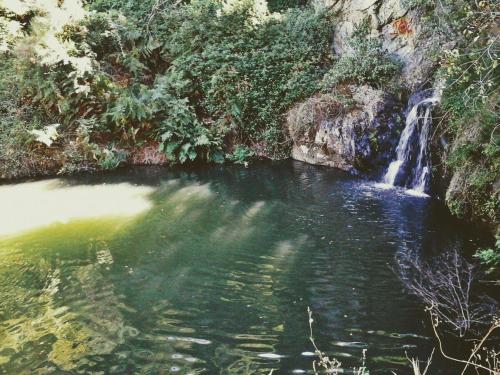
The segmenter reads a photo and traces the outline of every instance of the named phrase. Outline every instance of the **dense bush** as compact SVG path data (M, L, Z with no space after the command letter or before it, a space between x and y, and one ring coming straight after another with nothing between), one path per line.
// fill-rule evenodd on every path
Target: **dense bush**
M369 29L366 24L360 24L346 44L347 51L340 56L335 62L324 78L324 89L329 90L341 83L348 82L362 84L380 85L387 82L400 70L401 66L397 60L388 56L387 52L383 50L381 41L376 37L369 35Z
M267 0L269 11L274 12L283 11L290 8L294 8L296 7L303 6L308 3L307 2L306 0Z
M287 143L282 127L284 114L296 101L306 98L319 89L322 76L329 62L329 44L333 26L328 14L305 7L285 10L283 4L274 4L284 13L269 13L263 1L238 0L224 3L215 0L183 2L129 1L121 2L102 0L90 2L88 11L76 0L45 2L37 0L33 8L21 14L7 7L1 12L2 25L24 18L26 33L10 35L5 50L16 59L17 79L21 94L39 111L61 125L60 130L64 135L86 130L90 144L99 144L102 152L113 149L115 143L121 148L134 147L148 140L156 140L171 162L184 162L190 160L223 161L228 142L262 148L269 157L278 158L287 155ZM55 48L33 49L32 45L47 46L47 34ZM54 17L63 14L63 21L54 23ZM103 166L112 167L115 163L104 162Z
M496 33L496 18L498 14L498 5L493 1L482 1L478 3L472 1L446 2L452 11L440 16L445 18L447 25L454 30L456 36L454 49L445 50L439 74L445 83L442 101L444 132L452 141L452 147L446 158L446 165L455 176L446 202L457 216L479 218L494 226L499 224L500 197L494 185L500 178L500 134L498 130L499 118L499 103L498 94L499 72L498 61L500 46Z
M167 74L175 73L188 80L186 95L195 112L205 125L227 134L231 133L237 143L247 144L264 143L271 157L284 156L282 125L284 112L296 102L318 90L323 68L328 62L331 25L326 14L319 14L310 9L290 10L281 15L259 14L245 1L228 13L209 2L195 2L188 5L163 13L155 37L163 42L162 53L171 64Z
M500 235L497 234L496 238L496 242L494 248L490 248L482 249L478 250L474 257L479 258L481 262L489 266L496 267L500 267Z
M463 97L457 93L448 92L445 96L443 106L450 116L447 131L454 139L450 152L446 160L446 165L454 174L452 189L447 196L447 204L458 217L474 217L479 218L493 225L499 221L500 203L499 193L494 190L494 184L498 181L500 172L500 136L495 134L498 123L498 98L489 98L487 102L481 104L474 109L468 108L458 112L451 112L463 105Z
M18 96L19 94L14 77L16 73L13 59L2 59L0 62L0 176L10 177L16 169L21 175L24 170L28 170L31 163L29 159L29 145L32 141L29 131L42 125L38 113L27 103L22 103Z
M236 164L239 164L248 165L249 161L255 154L255 153L252 149L245 145L237 145L233 151L233 152L227 155L227 159L231 161Z

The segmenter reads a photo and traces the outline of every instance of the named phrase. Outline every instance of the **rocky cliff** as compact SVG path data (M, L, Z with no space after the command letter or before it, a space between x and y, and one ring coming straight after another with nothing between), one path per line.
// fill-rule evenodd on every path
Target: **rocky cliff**
M292 158L310 163L335 167L352 172L380 178L383 171L395 156L397 144L409 113L409 98L415 93L430 88L442 100L432 108L432 115L438 119L425 129L429 132L424 149L432 159L427 168L431 177L429 186L431 194L443 199L454 214L468 220L484 223L494 231L499 229L500 195L500 170L498 166L499 145L498 138L498 96L495 91L498 86L498 37L498 3L486 1L481 3L444 1L438 6L433 2L410 0L315 0L318 7L328 7L336 15L332 47L336 62L330 71L333 83L324 87L321 93L293 107L289 112L287 126L293 144ZM398 62L399 66L397 73L389 60ZM494 52L485 58L485 50Z
M292 157L305 162L336 167L353 172L365 172L376 173L390 161L404 123L404 111L409 94L426 86L432 85L431 79L436 66L435 61L429 57L432 50L437 50L444 41L435 36L430 38L422 29L419 11L410 7L407 0L326 0L321 4L332 9L336 15L336 24L332 47L337 59L353 53L349 41L362 24L367 28L367 37L380 43L382 53L400 63L400 70L398 74L388 78L386 83L368 85L355 82L314 97L294 107L290 112L288 118L288 126L293 143ZM307 130L298 131L300 121ZM338 90L343 94L342 101L338 99ZM354 56L356 60L363 56Z

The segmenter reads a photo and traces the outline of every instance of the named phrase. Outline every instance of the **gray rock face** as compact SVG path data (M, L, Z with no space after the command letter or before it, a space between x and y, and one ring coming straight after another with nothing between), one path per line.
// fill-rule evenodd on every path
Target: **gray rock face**
M399 116L400 111L397 101L380 91L368 86L357 86L352 85L343 87L330 94L321 94L295 106L288 114L288 127L290 135L294 143L292 153L294 159L314 164L334 167L356 173L374 170L387 164L398 138L398 131L401 127L402 122Z
M422 35L422 25L420 14L415 10L410 8L405 0L316 0L317 5L330 7L338 14L338 21L335 31L333 43L334 52L338 55L344 54L349 48L346 42L355 30L357 26L368 20L371 35L380 38L384 49L391 55L401 61L403 65L400 83L411 91L420 89L431 75L435 65L428 57L429 51L441 41Z
M335 167L353 172L372 172L387 167L394 153L404 121L401 108L404 104L381 91L367 86L351 86L338 89L345 91L342 99L336 98L336 93L318 95L294 107L290 112L288 118L288 127L294 144L292 154L293 158L310 163ZM421 14L415 9L410 8L406 0L313 0L318 7L328 7L336 13L337 20L333 43L333 49L337 57L350 52L349 40L357 27L365 23L369 25L369 34L380 39L387 54L402 62L402 71L400 77L395 77L399 86L407 93L419 90L430 80L436 65L429 57L429 51L443 43L438 36L427 37L422 29Z
M343 98L338 98L338 92L318 95L294 107L290 112L288 118L288 126L293 143L292 157L305 162L339 168L353 172L372 172L387 167L394 153L399 137L399 132L403 127L402 108L404 104L380 90L367 86L357 86L351 85L335 90L341 92ZM357 27L368 23L370 36L379 38L386 53L402 62L402 71L396 83L407 93L419 90L430 80L436 65L429 57L429 51L443 43L438 36L427 37L422 29L421 15L418 10L410 8L406 0L314 0L319 7L328 7L336 13L337 20L332 48L337 57L350 52L349 40Z

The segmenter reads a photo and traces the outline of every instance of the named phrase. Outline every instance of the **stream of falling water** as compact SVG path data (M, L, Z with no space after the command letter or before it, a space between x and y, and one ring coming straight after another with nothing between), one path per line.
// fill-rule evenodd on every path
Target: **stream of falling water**
M431 162L429 148L429 143L430 131L432 123L432 108L439 102L439 98L433 91L425 90L413 94L410 98L408 108L410 108L406 117L406 125L401 135L396 151L396 157L390 164L383 178L383 184L390 186L401 186L409 189L418 194L427 194L431 169Z

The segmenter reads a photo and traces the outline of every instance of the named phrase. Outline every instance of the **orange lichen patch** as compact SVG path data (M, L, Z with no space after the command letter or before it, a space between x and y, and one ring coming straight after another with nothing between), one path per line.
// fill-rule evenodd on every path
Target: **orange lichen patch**
M405 18L401 18L399 19L394 21L392 24L394 30L394 34L397 35L409 35L413 33L413 30L411 29L411 25L409 20Z

